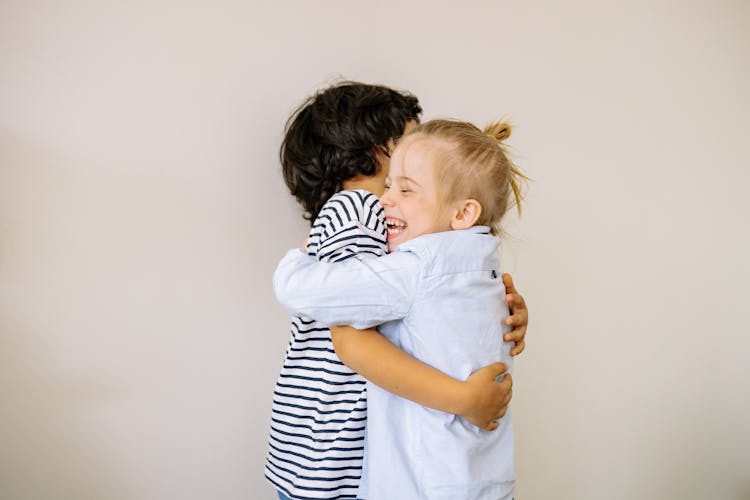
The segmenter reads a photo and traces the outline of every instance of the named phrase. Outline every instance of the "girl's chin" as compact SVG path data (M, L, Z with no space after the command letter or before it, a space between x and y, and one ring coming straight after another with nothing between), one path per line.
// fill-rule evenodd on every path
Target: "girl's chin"
M388 251L391 252L395 251L402 242L403 244L403 237L402 239L403 234L390 234L390 232L387 236Z

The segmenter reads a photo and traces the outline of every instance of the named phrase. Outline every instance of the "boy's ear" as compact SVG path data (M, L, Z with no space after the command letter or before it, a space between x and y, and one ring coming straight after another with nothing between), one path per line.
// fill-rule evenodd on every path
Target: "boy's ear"
M451 228L454 230L466 229L473 226L478 220L481 214L482 209L481 204L476 200L472 199L468 199L460 202L451 221Z

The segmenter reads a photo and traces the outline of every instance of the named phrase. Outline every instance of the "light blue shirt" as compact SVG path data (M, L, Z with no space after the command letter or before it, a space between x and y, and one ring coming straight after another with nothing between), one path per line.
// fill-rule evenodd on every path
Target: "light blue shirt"
M451 231L420 236L400 245L397 251L384 257L364 260L352 259L340 264L318 263L300 250L289 251L273 275L277 299L293 314L306 316L326 325L348 324L360 329L378 325L381 333L407 353L457 379L464 380L476 369L496 361L511 362L509 344L501 342L508 310L505 303L498 251L499 241L486 227L475 227L462 231ZM508 413L496 431L483 431L457 416L430 409L394 395L368 382L368 416L364 472L359 495L369 500L421 499L470 500L511 498L514 484L514 456L513 433Z

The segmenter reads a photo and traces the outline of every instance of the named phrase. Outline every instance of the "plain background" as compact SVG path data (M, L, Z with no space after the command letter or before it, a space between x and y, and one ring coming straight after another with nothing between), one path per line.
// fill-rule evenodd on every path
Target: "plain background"
M262 473L273 385L288 341L288 319L271 294L270 275L285 250L301 242L307 227L281 181L277 153L287 115L311 92L341 77L395 86L418 94L427 118L451 116L482 123L507 114L517 126L510 140L517 162L533 179L522 219L509 218L504 261L531 308L528 348L516 363L513 417L517 428L518 499L737 499L750 497L750 344L748 327L749 235L750 4L742 0L662 1L398 2L394 1L182 2L38 2L25 0L0 3L0 499L185 500L275 498Z

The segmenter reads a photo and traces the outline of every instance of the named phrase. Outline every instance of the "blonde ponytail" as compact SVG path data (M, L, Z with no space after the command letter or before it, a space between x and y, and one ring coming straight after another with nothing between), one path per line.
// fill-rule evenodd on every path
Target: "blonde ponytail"
M511 124L503 120L500 120L489 124L485 127L483 131L485 135L491 139L501 143L511 135L512 128Z
M486 136L497 143L507 158L508 152L503 142L511 135L512 125L508 122L504 120L500 120L486 125L483 131ZM508 179L515 200L515 204L519 217L522 213L522 209L521 202L523 198L521 186L530 179L521 172L508 157L509 170Z

